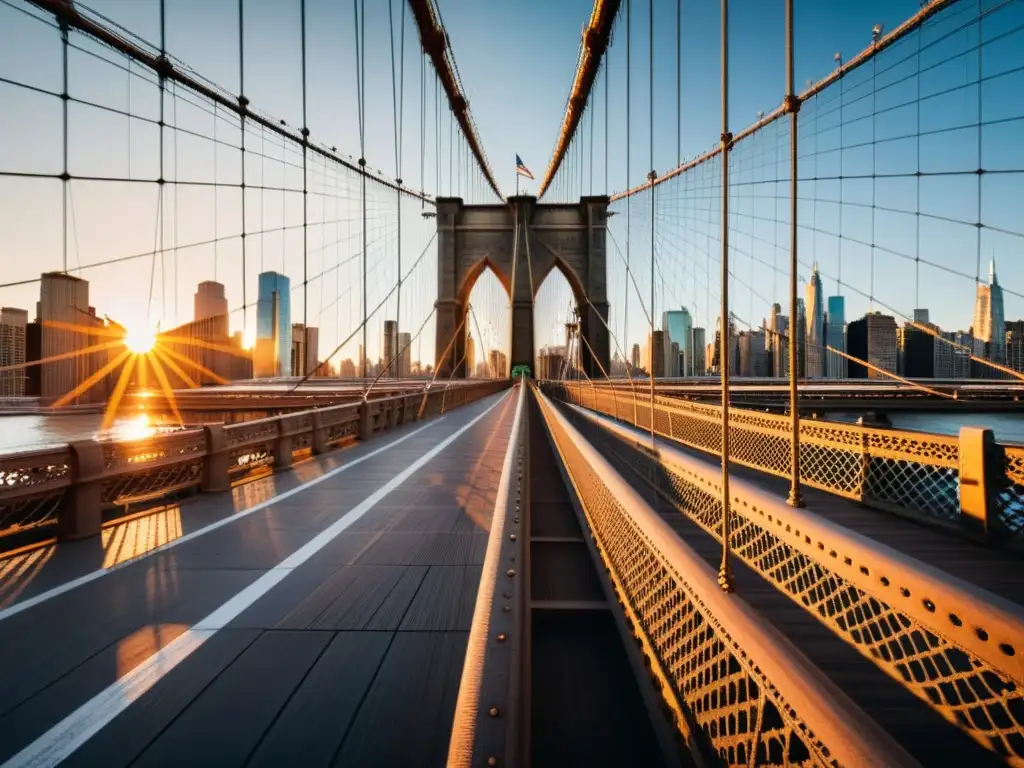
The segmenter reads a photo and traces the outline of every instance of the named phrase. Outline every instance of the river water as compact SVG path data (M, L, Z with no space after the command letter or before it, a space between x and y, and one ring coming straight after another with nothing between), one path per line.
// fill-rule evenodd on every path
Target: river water
M30 415L0 415L0 454L26 450L99 436L102 414ZM1024 444L1024 416L1004 413L978 414L956 413L926 413L909 412L889 414L893 428L953 435L958 433L961 426L979 426L991 428L998 442ZM143 413L134 417L119 419L103 437L122 439L135 439L145 437L161 429L162 425L153 421ZM836 421L856 422L859 413L830 413L829 418Z
M0 415L0 454L29 450L97 437L116 439L136 439L146 437L157 432L161 426L144 414L116 420L110 429L101 434L102 413L89 414L53 414Z

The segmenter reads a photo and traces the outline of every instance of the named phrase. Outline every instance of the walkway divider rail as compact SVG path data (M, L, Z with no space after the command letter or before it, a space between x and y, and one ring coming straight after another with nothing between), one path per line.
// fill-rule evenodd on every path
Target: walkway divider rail
M1024 549L1024 446L997 445L990 431L965 428L958 437L810 419L799 420L800 471L801 483L880 509L952 528L969 537L997 541L1003 545ZM654 411L655 433L718 457L721 449L721 406L657 396L652 410L647 395L631 391L629 400L637 399L638 408L622 408L614 384L589 388L573 382L549 381L541 384L547 394L650 431L650 412ZM731 407L729 420L731 462L789 479L792 432L789 416Z
M182 493L227 491L234 485L276 468L288 468L295 459L324 452L353 440L365 440L417 418L423 395L419 392L308 410L232 424L212 424L134 440L81 440L68 445L0 455L0 546L10 534L47 534L70 540L98 534L105 518L175 501ZM507 380L489 380L457 387L446 393L439 390L428 392L423 417L473 402L510 386Z
M730 550L737 557L942 716L988 748L1004 756L1024 757L1024 724L1014 712L1024 711L1024 608L814 514L812 509L793 509L783 499L735 476L730 483L733 519ZM624 441L622 451L614 451L683 514L720 541L721 485L717 467L689 456L662 440L650 451L648 435L577 406L568 406L575 414Z
M467 768L478 765L522 765L527 757L518 755L522 737L518 700L521 690L523 669L516 662L522 651L523 577L516 578L516 570L526 568L520 554L519 537L526 437L525 399L527 384L520 383L509 441L502 468L474 610L456 705L447 761L448 768Z
M538 390L543 414L581 503L591 531L628 618L681 732L693 747L707 742L725 765L914 765L908 754L857 707L783 636L762 621L740 597L720 591L714 571L694 552Z

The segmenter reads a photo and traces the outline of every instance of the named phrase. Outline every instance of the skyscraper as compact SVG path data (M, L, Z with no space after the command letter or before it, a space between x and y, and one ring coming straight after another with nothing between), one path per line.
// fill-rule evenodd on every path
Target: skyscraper
M828 297L827 305L826 332L826 340L829 347L846 353L845 320L845 298L840 295ZM847 378L847 360L842 355L829 351L826 357L826 366L825 375L830 378Z
M874 369L858 363L849 363L849 378L888 378L876 369L895 373L897 369L897 325L894 317L877 312L871 312L859 320L851 322L848 327L848 345L851 356L868 361Z
M665 351L665 335L663 331L657 330L647 336L647 341L644 348L643 364L649 375L655 378L660 378L666 376L665 364L667 359Z
M398 368L397 377L404 378L411 376L411 334L404 332L397 333L397 344ZM467 365L467 374L469 369Z
M465 354L466 358L466 366L467 376L473 376L476 370L476 343L470 331L467 336L466 345L466 350Z
M1005 362L1005 326L1003 296L1003 291L997 280L994 258L990 263L989 272L989 286L978 283L974 310L973 335L975 340L985 343L985 356L996 362Z
M26 369L22 368L11 370L1 370L5 367L23 365L26 361L26 334L28 322L27 310L4 307L0 311L0 397L25 396Z
M798 362L797 375L800 379L806 375L806 349L807 327L806 307L804 299L798 297L797 304L797 314L796 325L793 330L797 335L797 358Z
M397 355L397 339L398 325L396 320L385 320L384 324L382 345L383 353L383 365L386 372L384 376L396 378L399 377Z
M692 347L693 375L702 376L706 375L706 348L705 329L701 327L694 327L692 330Z
M692 318L685 306L678 310L671 310L663 312L662 321L662 330L668 334L668 341L665 349L670 349L672 342L678 343L681 357L682 355L684 361L689 361L692 354ZM690 363L686 362L685 368L677 373L682 376L693 375L690 371ZM668 365L666 371L674 369L674 365Z
M774 317L774 346L772 350L772 376L780 378L785 378L789 376L789 320L787 316L773 311Z
M1006 365L1017 372L1024 373L1024 319L1011 322L1006 322Z
M218 328L220 335L227 335L228 329L228 304L225 294L225 288L223 284L213 281L199 282L194 298L194 320L198 321L210 318L223 318L223 329Z
M290 314L290 279L285 275L270 271L259 274L258 282L257 319L257 331L254 364L256 378L292 376L292 330Z
M291 325L292 339L292 349L291 358L292 376L303 376L312 375L315 371L320 375L327 375L317 370L319 364L318 353L319 349L318 338L318 327L306 326L301 323L295 323Z
M640 350L640 344L634 343L632 347L631 354L631 366L634 370L639 368L640 366L641 355Z
M90 345L89 334L70 329L66 326L91 326L93 317L89 313L89 285L87 281L61 272L51 272L42 274L39 305L37 313L42 329L40 357L44 359L58 355L79 352ZM80 355L46 363L42 367L40 375L40 395L44 403L51 402L71 391L91 374L92 355ZM91 401L90 392L74 399L74 403Z
M821 280L815 262L806 290L807 320L806 339L805 376L809 378L822 378L825 374L825 357L823 348L826 342L825 337L823 294Z

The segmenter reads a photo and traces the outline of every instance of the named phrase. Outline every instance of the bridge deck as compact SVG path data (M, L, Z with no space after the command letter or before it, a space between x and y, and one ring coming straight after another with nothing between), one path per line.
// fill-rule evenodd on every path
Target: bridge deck
M6 664L0 687L0 764L14 756L67 756L70 765L155 765L440 764L444 761L490 520L515 408L514 397L494 396L426 423L400 427L394 440L371 441L236 489L232 497L202 497L146 541L150 545L188 533L170 546L78 586L58 591L137 548L141 521L125 522L96 540L62 547L46 556L30 553L8 564L0 599L9 601L0 618L0 653Z
M805 609L736 557L732 563L737 594L798 647L812 662L924 765L997 765L1003 762L945 721L937 712L925 706L909 691L807 613ZM926 528L909 521L808 489L807 499L809 508L839 524L895 547L909 555L1019 603L1024 595L1024 561L1019 557L985 548L953 535ZM646 499L697 554L717 570L721 557L721 546L715 539L653 491L622 458L634 449L588 420L576 416L572 423L601 451L628 482ZM735 474L786 497L788 482L736 466ZM707 455L681 448L696 460L710 462Z

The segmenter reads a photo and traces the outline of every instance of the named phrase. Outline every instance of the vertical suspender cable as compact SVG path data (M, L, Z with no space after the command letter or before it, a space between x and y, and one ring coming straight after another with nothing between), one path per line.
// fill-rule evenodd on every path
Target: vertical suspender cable
M244 94L244 68L245 64L244 51L244 0L239 0L238 14L239 22L239 64L240 82L238 102L240 107L241 151L241 219L242 223L241 242L242 276L242 313L243 341L247 338L247 302L246 285L247 253L246 232L247 228L246 213L246 126L245 119L248 101ZM177 206L175 206L175 219L177 222ZM177 268L175 267L176 285L177 283Z
M302 129L302 133L303 207L303 329L302 358L297 360L301 373L292 370L293 375L305 376L311 373L307 368L308 352L307 347L310 336L308 329L308 172L307 168L308 156L308 140L309 132L307 118L307 83L306 70L307 66L306 37L306 0L300 0L301 44Z
M402 104L404 92L404 48L405 6L403 2L400 26L399 59L399 69L396 88L396 73L394 49L394 29L392 3L388 0L390 41L391 41L391 58L395 152L397 186L396 195L397 237L397 288L395 337L392 349L399 354L398 346L402 324L401 319L401 299L402 277L401 261L402 243L401 189L402 183ZM401 354L392 371L393 378L403 377Z
M627 189L630 182L630 169L631 147L630 137L631 77L631 0L626 0L626 43L625 50L626 64L625 68L626 78L626 185ZM626 236L625 240L626 258L626 278L624 282L623 323L623 338L628 347L628 315L630 271L630 249L631 233L630 220L632 196L626 196ZM634 411L637 406L634 398ZM636 423L635 412L634 423Z
M677 166L682 166L681 153L682 128L681 119L681 103L682 91L681 68L681 54L682 44L681 35L682 27L681 22L682 0L677 0L677 12L676 16L677 24L676 34L677 50L676 72L677 78Z
M729 157L732 140L728 127L728 0L721 0L721 110L722 122L721 145L722 189L721 212L721 299L719 349L719 363L721 379L722 422L721 437L722 499L722 557L718 579L719 584L723 591L730 592L734 590L729 554L730 550L729 437L729 412L730 334L728 246L729 208Z
M62 118L63 128L62 139L63 145L62 150L63 166L61 178L62 182L62 271L67 274L68 266L68 208L69 180L68 161L69 129L68 108L69 102L68 79L68 62L69 28L67 21L61 15L60 20L60 29L62 45L63 88L62 93Z
M359 130L360 138L360 157L359 162L361 179L362 251L362 303L363 311L362 334L362 347L359 364L360 378L364 379L368 378L367 364L368 360L367 333L368 316L367 285L367 220L365 138L365 83L364 74L365 38L365 5L363 0L353 0L357 66L356 70Z
M607 193L608 187L608 172L609 168L608 163L609 158L608 141L609 115L609 71L607 65L604 68L604 84L605 88L604 99L604 120L605 126L604 149L604 183L603 187Z
M214 239L214 271L213 275L215 283L218 279L219 251L218 201L219 196L218 181L218 141L217 132L219 116L218 104L214 101L213 108L213 134L212 138L213 148L213 169L214 173L213 186L213 219L214 225L213 229Z
M654 65L654 0L649 0L649 168L651 220L651 275L650 338L651 360L650 383L650 427L652 450L655 449L655 348L655 239L656 189L654 183L657 176L653 163L654 145L654 125L653 121L654 103L654 89L653 85ZM663 334L661 348L657 351L664 364L666 357L664 348L667 341Z
M790 316L788 353L789 359L790 410L791 422L791 485L787 501L791 506L800 507L804 505L800 485L799 414L798 403L798 339L799 327L797 314L798 230L797 222L798 208L798 133L797 114L801 103L795 93L794 60L793 0L785 0L786 90L786 106L789 113L790 131L790 300Z

